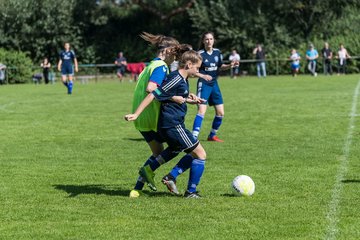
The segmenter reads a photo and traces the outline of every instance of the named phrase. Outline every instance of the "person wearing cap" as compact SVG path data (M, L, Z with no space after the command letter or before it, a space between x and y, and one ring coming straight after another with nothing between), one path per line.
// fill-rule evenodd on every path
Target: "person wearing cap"
M311 44L309 45L309 49L306 53L306 58L308 61L308 69L311 73L312 75L316 77L317 76L316 69L317 59L319 56L317 50L315 49L313 44Z

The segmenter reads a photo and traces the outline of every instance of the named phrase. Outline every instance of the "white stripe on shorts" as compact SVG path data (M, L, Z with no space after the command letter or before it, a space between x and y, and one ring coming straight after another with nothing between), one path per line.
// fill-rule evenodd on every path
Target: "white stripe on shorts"
M184 130L181 126L182 125L177 125L176 128L180 135L183 141L184 141L188 148L189 148L193 145L191 141L186 134Z

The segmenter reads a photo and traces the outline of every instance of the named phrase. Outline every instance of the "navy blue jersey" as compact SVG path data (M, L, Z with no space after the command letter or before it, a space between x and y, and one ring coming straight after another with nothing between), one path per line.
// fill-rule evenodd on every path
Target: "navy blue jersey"
M187 111L187 107L186 103L180 104L174 102L170 99L174 96L181 96L185 98L189 97L189 88L188 81L181 76L178 71L175 71L170 73L164 81L159 88L152 92L156 99L161 102L161 106L159 119L158 124L158 128L169 128L184 123L185 117Z
M71 51L64 51L64 50L60 52L59 56L62 61L62 65L68 65L68 66L73 64L73 60L77 57L76 56L74 52L75 51L69 50Z
M210 54L204 50L200 50L199 53L201 55L202 59L202 64L199 70L199 72L203 74L209 75L213 78L212 79L211 81L207 81L201 78L199 79L207 84L213 84L217 79L220 68L222 66L223 62L222 63L223 58L221 53L219 49L214 48L212 53Z

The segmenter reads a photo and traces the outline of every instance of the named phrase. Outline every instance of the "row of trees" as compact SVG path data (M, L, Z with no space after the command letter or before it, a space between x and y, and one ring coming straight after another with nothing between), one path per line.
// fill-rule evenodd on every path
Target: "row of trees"
M223 50L225 56L233 48L237 48L243 58L252 58L251 51L255 44L259 42L264 44L270 58L283 58L288 56L290 48L296 48L304 53L309 42L313 42L318 48L322 47L324 40L329 41L335 49L340 42L344 42L349 52L355 55L360 52L360 2L356 0L289 0L285 1L267 0L144 0L69 0L65 1L51 0L0 0L0 48L8 50L24 52L34 63L38 63L45 56L50 57L51 61L55 62L64 42L68 41L72 44L78 55L80 63L112 63L119 49L123 51L130 62L141 61L148 61L153 55L153 50L137 36L143 31L174 36L182 42L191 44L197 49L200 43L200 35L206 31L212 31L216 34L217 40L216 46ZM357 67L355 62L352 67L355 71Z

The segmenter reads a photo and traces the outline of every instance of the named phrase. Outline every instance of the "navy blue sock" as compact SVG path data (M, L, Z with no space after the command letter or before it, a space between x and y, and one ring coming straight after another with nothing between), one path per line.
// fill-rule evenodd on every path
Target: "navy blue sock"
M136 190L142 190L144 186L144 182L145 182L143 178L140 175L137 180L136 184L134 188ZM145 162L144 166L148 165L149 164L151 163L149 162L155 161L155 157L154 156L150 156L148 160Z
M65 85L68 89L68 82L66 81L62 83Z
M194 120L193 127L193 131L192 133L195 138L199 138L198 137L201 127L204 117L204 115L198 114L197 114Z
M187 154L182 158L180 160L177 164L171 171L170 173L175 179L181 174L191 167L192 162L193 160L193 156L192 158L191 154Z
M215 116L212 124L212 129L210 133L209 137L211 137L215 136L221 124L222 124L223 116Z
M179 153L172 150L168 147L162 152L161 152L159 156L157 156L155 160L150 162L150 168L154 171L158 168L163 164L171 160L176 157Z
M199 183L201 178L204 171L205 163L205 159L203 160L199 159L195 159L192 161L189 179L188 186L187 190L190 192L196 192L196 188Z

